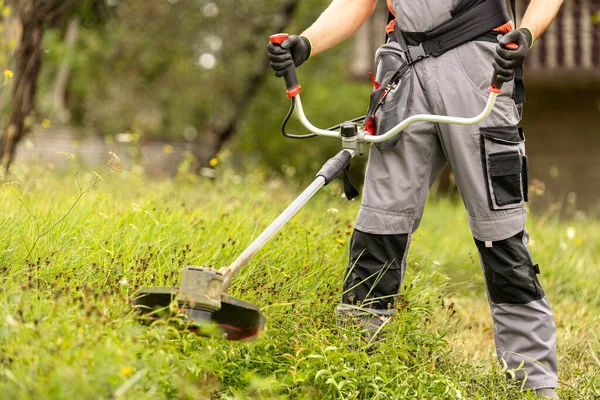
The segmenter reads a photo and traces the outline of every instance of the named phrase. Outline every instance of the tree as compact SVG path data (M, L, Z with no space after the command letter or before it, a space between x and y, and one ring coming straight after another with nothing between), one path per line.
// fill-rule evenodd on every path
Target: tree
M27 132L26 118L35 108L35 101L38 88L38 78L42 64L42 43L44 32L51 28L65 30L67 20L72 13L85 15L89 15L91 10L97 13L103 4L103 0L87 0L83 1L69 0L9 0L8 4L12 6L13 11L21 26L21 33L14 56L14 77L11 104L7 123L0 141L0 165L1 171L4 175L8 174L10 166L13 161L17 145Z
M193 152L197 162L196 167L196 172L209 165L210 160L214 157L237 130L241 118L269 69L268 58L263 54L258 53L255 60L246 77L242 82L236 82L243 87L231 93L230 99L225 100L232 106L223 108L220 112L214 114L207 122L203 128L201 143L197 142L193 148ZM281 32L289 23L296 8L297 2L293 0L289 0L280 7L278 16L269 25L255 25L251 28L252 33L236 43L238 47L235 51L242 51L264 47L268 34L275 32ZM236 67L226 66L227 73L233 74Z
M81 30L78 58L73 68L69 91L71 103L67 105L76 123L93 128L103 136L128 131L143 139L155 137L188 142L197 162L194 167L196 172L209 164L227 140L232 137L248 105L254 97L269 68L265 50L269 35L282 30L289 24L299 2L293 0L240 2L233 0L216 1L204 0L185 1L140 0L117 3L114 8L115 19L101 31Z
M15 55L14 78L12 96L12 104L10 109L8 122L0 143L0 165L5 175L9 172L10 165L13 160L17 144L25 134L25 119L33 109L37 86L37 77L40 71L42 52L42 37L45 24L51 22L67 11L73 5L74 0L61 1L57 0L13 0L9 3L13 8L22 26L22 34Z
M40 94L36 107L38 114L61 120L57 112L64 106L68 112L70 124L86 127L86 131L109 137L122 132L130 132L134 138L158 138L185 142L197 161L193 168L197 172L207 165L241 126L245 131L245 137L253 136L259 144L266 126L273 127L275 133L287 106L283 92L283 81L272 78L263 86L264 76L271 76L266 55L266 45L270 34L284 30L299 32L313 21L326 6L321 0L259 0L244 2L233 0L191 0L187 1L141 0L122 1L80 0L62 13L62 18L41 23L44 33L43 69L38 66L37 90ZM355 95L355 87L334 88L327 84L311 85L311 93L320 93L319 98L329 95L332 100L342 92L351 94L342 102L334 102L320 113L328 121L337 121L340 112L348 111L348 99L360 98L360 113L366 106L363 100L368 99L368 84L360 97ZM302 79L318 75L328 84L332 74L339 87L344 78L344 60L329 53L326 57L317 57L310 68L302 71ZM90 6L99 3L108 8L110 17L99 23L89 23L101 13ZM5 147L14 147L26 129L20 128L20 135L4 135ZM311 151L325 152L320 145L311 147ZM29 96L29 112L33 109L33 96ZM248 107L255 103L253 113L248 113ZM248 125L247 119L259 121ZM248 151L264 151L257 147ZM36 82L32 75L27 82ZM26 0L30 3L43 0Z

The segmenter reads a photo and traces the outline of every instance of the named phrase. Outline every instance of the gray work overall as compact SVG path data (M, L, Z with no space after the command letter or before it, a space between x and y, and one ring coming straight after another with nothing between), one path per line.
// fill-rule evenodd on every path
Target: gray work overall
M527 177L524 137L518 126L521 112L511 97L514 86L513 82L507 82L490 116L478 125L468 126L437 124L422 122L416 123L397 136L397 143L384 150L379 146L371 145L361 205L351 243L350 256L342 303L362 306L379 315L393 314L393 299L401 287L411 235L418 227L430 187L446 163L451 167L468 214L468 220L480 255L494 326L494 334L498 358L506 361L509 369L517 369L522 362L527 375L525 388L557 387L556 340L553 313L537 278L538 268L534 263L528 248L528 235L525 228ZM412 64L412 93L406 114L434 114L467 117L477 115L484 107L488 96L495 43L483 41L471 41L452 49L437 57L429 57ZM414 33L427 31L450 19L450 12L461 0L392 0L398 29ZM522 371L516 374L521 380L526 378Z

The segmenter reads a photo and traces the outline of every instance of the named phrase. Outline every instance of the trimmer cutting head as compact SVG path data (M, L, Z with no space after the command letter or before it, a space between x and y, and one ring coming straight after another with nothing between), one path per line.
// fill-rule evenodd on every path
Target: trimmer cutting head
M183 272L180 289L172 287L154 287L144 288L135 293L133 303L135 309L146 321L150 321L178 316L184 318L187 329L199 335L206 336L221 336L228 340L236 340L251 339L257 336L260 330L264 327L265 321L258 307L249 303L221 293L221 285L224 277L216 270L198 267L186 267Z

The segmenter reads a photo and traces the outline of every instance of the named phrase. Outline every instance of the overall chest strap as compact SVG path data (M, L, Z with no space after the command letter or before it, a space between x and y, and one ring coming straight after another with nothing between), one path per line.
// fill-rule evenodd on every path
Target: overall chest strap
M504 0L477 0L473 1L463 0L452 12L452 18L434 29L426 32L413 32L401 31L396 27L394 34L398 40L398 35L402 35L408 47L406 54L408 60L411 64L430 55L438 56L451 49L467 42L477 39L495 41L494 30L510 21L510 17Z

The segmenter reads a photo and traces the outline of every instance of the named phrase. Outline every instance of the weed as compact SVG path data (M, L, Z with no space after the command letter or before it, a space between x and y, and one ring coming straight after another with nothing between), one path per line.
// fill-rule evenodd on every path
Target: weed
M73 192L72 175L66 177L39 170L18 172L22 185L4 187L16 195L3 196L0 243L0 391L6 399L120 398L124 399L199 398L440 399L533 399L531 394L519 391L518 384L505 381L505 374L517 373L497 363L493 348L491 322L479 264L461 205L445 199L432 201L414 239L402 295L397 297L396 315L385 325L386 337L373 348L360 340L360 332L335 325L335 308L339 302L347 255L348 237L358 205L340 199L341 188L333 185L315 197L235 278L230 294L259 305L267 320L266 331L252 344L200 338L161 320L147 326L138 323L130 307L131 294L141 286L178 285L180 271L184 265L227 266L299 191L296 186L271 185L250 175L245 184L230 185L229 175L209 183L192 177L170 181L147 181L128 173L115 175L86 192L94 177ZM591 399L600 396L599 362L600 302L596 289L600 286L600 223L591 220L563 223L547 218L541 223L533 218L529 232L536 242L531 251L542 270L541 280L554 307L557 322L561 395L568 399Z

